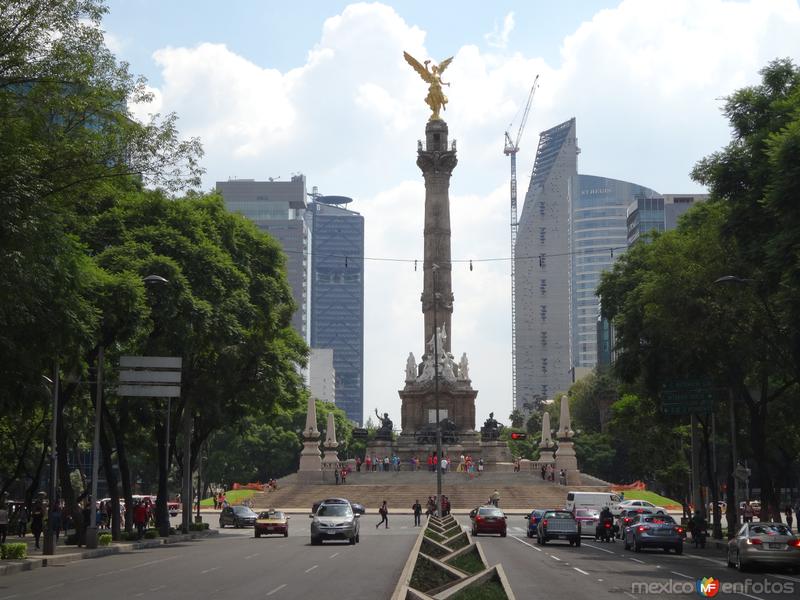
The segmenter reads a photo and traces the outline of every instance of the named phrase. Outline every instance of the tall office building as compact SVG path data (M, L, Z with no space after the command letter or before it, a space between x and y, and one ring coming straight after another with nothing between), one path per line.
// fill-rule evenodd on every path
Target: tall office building
M656 198L647 198L637 197L629 205L627 209L627 245L629 246L653 231L663 232L677 227L678 218L696 203L706 201L709 194L665 194Z
M314 398L331 403L335 403L335 370L333 364L334 351L329 348L311 348L309 358L309 391Z
M352 200L339 196L321 196L314 194L314 201L309 204L306 217L312 230L311 261L311 324L310 337L313 348L333 348L333 364L336 380L335 391L336 405L344 410L349 419L359 424L363 422L364 310L364 216L344 207Z
M570 187L577 172L577 155L576 124L574 118L541 133L532 176L519 220L515 251L516 361L516 408L527 402L550 398L558 391L566 391L570 385L569 320L569 203Z
M216 183L216 189L222 196L228 210L239 213L253 221L260 230L267 232L279 242L286 254L288 279L294 299L298 307L292 318L292 326L308 343L309 339L309 317L308 302L309 272L307 264L307 255L311 236L304 218L307 205L305 176L296 174L288 181L256 181L252 179L239 179Z
M599 312L599 298L595 295L602 271L610 270L615 260L627 249L627 209L632 199L639 198L644 202L657 196L657 192L637 184L608 178L586 175L575 175L571 184L568 200L570 207L570 288L569 292L570 316L570 366L577 371L594 368L598 361L597 342L597 320Z

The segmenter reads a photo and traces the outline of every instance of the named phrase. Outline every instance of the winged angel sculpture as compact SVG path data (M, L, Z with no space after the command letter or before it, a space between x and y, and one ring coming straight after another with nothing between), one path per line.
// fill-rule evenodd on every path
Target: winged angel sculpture
M433 112L429 120L440 120L439 110L445 110L448 100L443 92L442 85L451 85L442 81L441 76L452 61L453 57L448 58L437 65L433 63L429 70L428 66L431 60L425 60L423 65L409 54L404 51L404 56L406 60L419 74L425 82L429 84L429 90L425 100Z

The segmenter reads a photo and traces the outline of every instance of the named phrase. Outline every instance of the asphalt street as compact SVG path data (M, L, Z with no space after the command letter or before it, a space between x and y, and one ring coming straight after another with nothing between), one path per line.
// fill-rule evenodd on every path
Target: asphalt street
M295 599L326 597L338 599L380 600L390 597L419 529L414 528L411 515L390 515L390 529L376 530L377 514L361 517L361 542L353 547L341 542L328 542L321 546L309 546L310 521L306 514L292 515L289 537L273 536L254 539L252 529L225 529L216 537L41 569L0 578L0 600L56 597L60 599L115 598L180 599L184 598ZM683 556L654 550L637 553L623 550L622 543L604 544L585 537L579 549L553 541L542 547L526 537L524 518L510 515L508 537L482 536L478 539L490 564L502 563L516 597L579 600L601 598L698 597L696 581L713 576L722 584L738 584L742 587L735 593L720 592L715 598L786 599L800 597L800 576L790 573L739 573L726 567L724 554L709 549L696 551L687 544ZM458 521L467 528L470 519L459 515Z

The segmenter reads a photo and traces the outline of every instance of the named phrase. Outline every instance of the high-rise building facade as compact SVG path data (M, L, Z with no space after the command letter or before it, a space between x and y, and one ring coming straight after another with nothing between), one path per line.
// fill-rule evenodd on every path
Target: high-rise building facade
M586 175L576 175L573 179L568 200L570 207L570 287L569 291L570 317L570 364L573 369L593 368L598 361L597 320L599 313L599 299L595 294L602 272L610 269L617 257L627 249L627 209L633 198L640 198L644 202L658 195L655 191L637 184L608 178Z
M333 349L327 348L311 348L309 358L309 390L313 397L326 402L335 403L335 370L333 362L334 353Z
M305 341L309 342L309 310L308 303L309 271L307 263L308 250L310 243L310 233L304 218L307 205L305 176L296 174L288 181L256 181L252 179L239 179L216 183L216 189L223 197L227 210L239 213L253 221L260 230L267 232L280 243L287 257L287 271L288 279L297 308L292 318L292 326L302 336Z
M569 321L570 317L569 296L569 204L570 188L577 173L577 155L576 123L574 118L541 133L532 176L519 220L515 250L516 362L516 409L523 404L553 397L556 392L567 390L570 384Z
M662 232L676 228L678 219L683 214L689 210L695 203L707 200L709 194L664 194L657 198L636 198L629 205L627 209L627 242L628 246L645 237L652 231Z
M333 364L336 378L335 393L337 406L343 409L349 419L359 424L363 423L364 319L364 216L344 207L351 199L338 196L316 196L308 206L307 219L312 230L311 261L311 345L315 348L329 348L333 350Z

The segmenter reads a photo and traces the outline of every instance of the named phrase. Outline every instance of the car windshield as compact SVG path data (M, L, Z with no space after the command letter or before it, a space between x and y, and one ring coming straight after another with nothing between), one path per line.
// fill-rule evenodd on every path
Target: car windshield
M646 516L641 519L643 523L644 522L656 524L674 524L675 522L672 517L668 516L658 515L660 516Z
M345 504L334 504L328 505L322 504L317 511L317 516L335 516L340 517L352 515L352 511L349 505Z
M774 523L762 524L761 523L750 526L750 535L782 535L787 536L792 535L791 531L784 525Z
M255 514L249 507L243 506L236 506L232 508L236 514L240 516L254 516Z
M277 519L279 520L284 518L284 514L279 511L268 512L264 511L266 512L261 512L258 516L259 519Z
M545 514L543 518L558 519L573 519L572 513L565 511L550 511Z
M505 514L500 510L496 508L480 508L478 514L485 516L496 516L501 517Z

